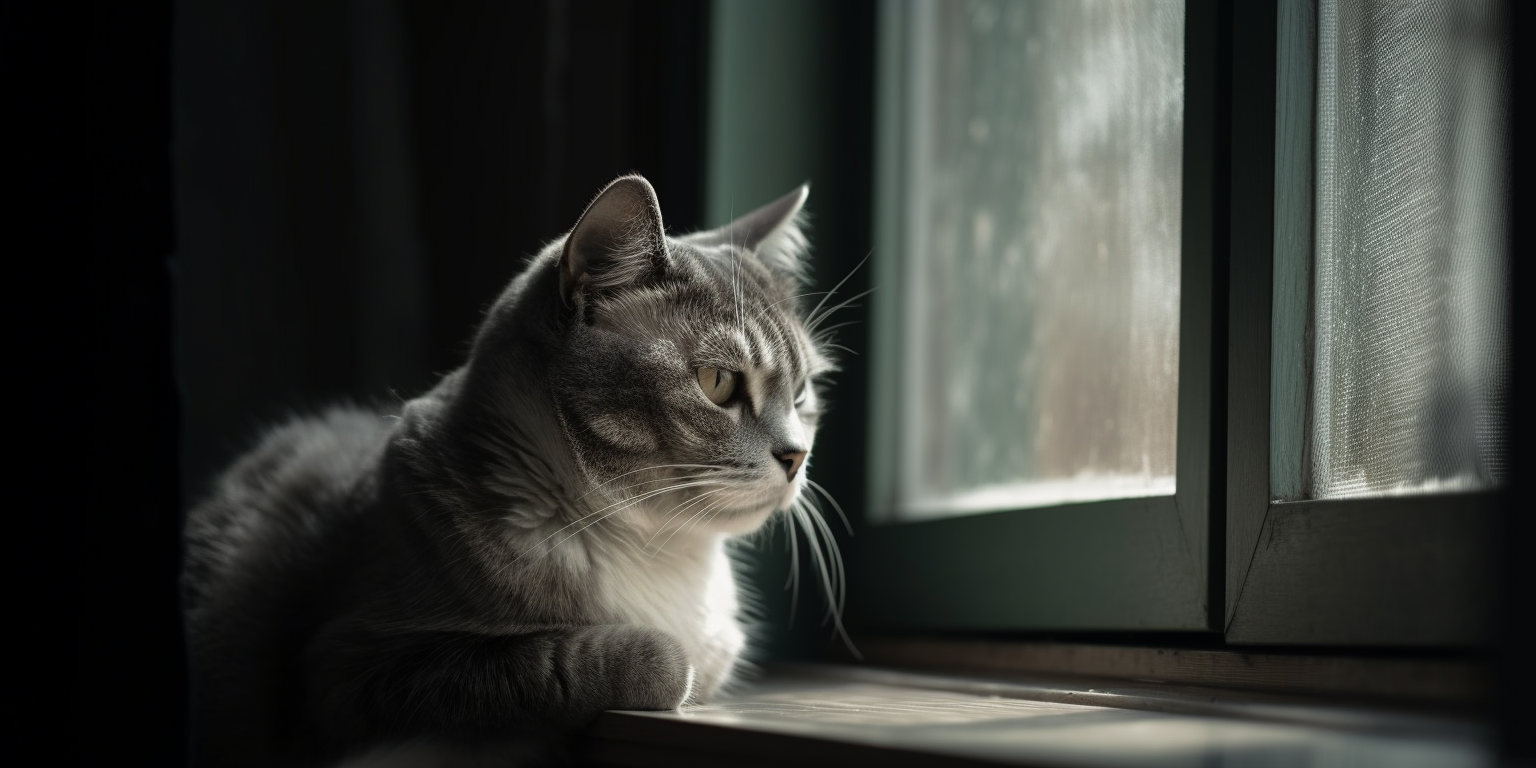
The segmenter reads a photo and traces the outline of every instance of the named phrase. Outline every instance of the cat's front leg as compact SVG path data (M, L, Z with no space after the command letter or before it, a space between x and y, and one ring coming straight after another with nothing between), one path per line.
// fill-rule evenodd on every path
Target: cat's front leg
M306 660L310 718L321 739L345 749L377 741L427 736L485 738L522 733L575 730L606 709L666 710L680 707L692 693L694 673L682 644L668 633L646 627L618 625L542 628L494 634L455 630L366 628L354 625L329 631L312 646Z

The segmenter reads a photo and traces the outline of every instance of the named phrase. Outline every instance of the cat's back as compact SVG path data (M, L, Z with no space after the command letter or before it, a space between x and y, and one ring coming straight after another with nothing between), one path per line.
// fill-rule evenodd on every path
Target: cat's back
M206 499L189 513L186 527L187 571L184 576L189 608L197 604L223 573L268 555L304 549L304 542L322 538L327 528L357 505L371 483L392 422L376 412L353 407L337 407L314 416L296 418L267 432L253 449L241 457L219 478Z
M194 752L202 763L223 765L270 764L287 761L263 751L283 739L286 727L269 713L301 710L300 666L303 647L327 611L338 568L347 568L347 550L362 545L351 522L368 514L376 503L378 468L394 422L383 414L346 406L292 420L271 430L218 479L203 502L189 512L185 530L186 550L182 578L194 695L204 702L194 716ZM246 751L224 752L236 744Z

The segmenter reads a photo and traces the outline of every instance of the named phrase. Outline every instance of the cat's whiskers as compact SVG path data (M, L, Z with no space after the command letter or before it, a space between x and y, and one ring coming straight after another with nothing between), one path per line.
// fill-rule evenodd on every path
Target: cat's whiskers
M837 569L829 566L830 557L823 554L823 548L827 546L818 528L814 523L817 518L816 512L811 509L805 499L801 498L795 506L796 517L810 545L809 552L816 567L821 585L827 600L827 616L838 616L839 606L836 597Z
M798 577L800 566L794 514L793 510L785 510L785 528L790 547L791 557L791 569L785 588L791 589L790 626L792 627L798 600ZM794 501L799 501L798 495Z
M599 522L613 515L626 510L648 499L685 488L716 484L720 481L692 481L644 492L636 496L618 501L582 516L568 523L547 536L510 560L508 566L516 562L529 553L539 549L544 543L568 529L594 516L601 516L547 548L544 553L552 552L571 537L579 534Z
M818 340L830 339L832 333L841 328L856 324L860 321L852 320L834 324L834 325L824 328L818 328L813 335Z
M820 311L814 311L804 324L807 334L815 334L822 322L841 309L849 307L851 303L871 294L875 289L869 288L842 301L837 304Z
M661 477L643 481L629 485L605 490L617 493L655 483L687 481L703 479L717 476L718 473L700 473L689 475L684 475L673 477ZM598 489L594 489L581 496L576 500L584 498Z
M729 485L724 487L703 492L674 506L669 516L644 543L642 548L648 548L651 542L677 517L690 506L697 504L708 496L725 491L730 490Z
M654 550L652 557L664 550L666 546L672 539L692 522L699 519L710 510L722 507L727 500L725 499L715 499L703 507L686 521Z
M550 551L558 550L560 544L564 544L572 538L579 535L584 531L622 511L629 510L644 501L666 495L677 490L684 490L684 488L689 488L700 487L700 485L722 485L723 481L704 481L700 482L686 482L668 487L651 490L633 498L611 504L603 510L618 504L624 504L624 507L620 507L593 521L573 531L563 539L550 545ZM586 515L577 521L573 521L561 528L563 530L585 519L589 518L597 513L590 513L590 515ZM547 536L540 542L549 540L551 536L558 535L559 531L555 531L549 536Z
M741 248L732 236L728 242L731 255L733 268L732 281L733 300L735 305L736 325L740 328L744 328L742 304L742 293L740 283L740 274Z
M604 512L614 507L621 508L603 515L603 519L615 513L627 510L644 501L678 490L694 487L718 484L722 481L701 480L681 482L667 487L642 492L636 495L619 500L581 517L558 530L552 536L586 519Z
M848 517L840 505L830 493L821 485L808 477L804 477L804 481L809 487L828 501L833 507L842 521L849 535L853 536L853 529Z
M730 499L722 498L704 508L699 515L695 515L694 518L679 529L679 533L692 529L705 519L712 520L724 511ZM703 515L708 514L707 518Z
M703 508L686 523L669 537L668 541L679 533L689 530L706 520L711 521L726 509L726 499L720 499ZM658 548L657 553L665 548L667 542L663 542L662 546Z
M828 610L828 614L840 619L845 602L845 594L846 576L839 548L837 547L835 537L816 503L813 497L808 497L808 509L815 509L814 514L809 514L808 518L818 530L827 553L829 562L832 567L832 576L829 586L837 593Z
M818 348L825 349L834 348L858 356L859 352L835 342L837 330L852 325L858 324L859 321L844 321L825 328L819 328L812 335L813 342Z
M835 538L827 525L813 496L797 496L789 508L791 518L798 523L808 541L810 554L819 574L825 596L828 602L827 619L831 620L837 633L851 653L857 658L862 658L843 625L841 617L846 595L846 582L844 565Z
M872 256L872 250L838 282L808 314L808 318L815 318L827 301L833 297L837 292ZM808 333L815 327L809 320L806 324ZM868 293L868 291L852 298L855 299ZM827 312L835 311L835 308Z
M774 308L783 303L796 299L811 296L832 293L829 291L815 291L811 292L802 293L786 297L773 302L765 306L754 315L753 320L755 322L759 320Z
M641 472L663 469L682 468L721 470L726 469L718 465L706 464L664 464L645 467L621 473L595 485L585 493L578 496L577 500L584 498L588 495L621 478Z
M638 502L646 500L651 497L664 494L668 491L690 486L680 486L643 492L640 496L623 498L604 507L576 518L526 549L511 559L513 563L525 555L537 549L550 539L567 529L603 512L611 507L633 501ZM710 473L699 474L668 478L660 478L644 481L617 489L607 489L622 491L658 482L671 482L675 483L699 480L710 477ZM595 488L577 497L576 501L578 501L601 489ZM658 465L662 467L675 466L681 467L688 466L696 466L720 469L709 465ZM549 548L544 554L552 552L563 540ZM614 512L621 512L633 505L632 504ZM494 508L481 511L488 513L496 510ZM634 470L636 472L645 470ZM634 474L632 472L623 474ZM652 470L658 467L651 467Z
M811 502L818 510L817 518L829 542L833 548L833 553L838 573L838 593L837 608L840 614L846 602L846 577L840 553L835 546L835 539L830 529L825 522L824 515L819 514L820 506L812 497ZM853 536L854 532L849 519L839 503L823 486L807 477L805 481L810 489L830 503L843 523L849 536Z

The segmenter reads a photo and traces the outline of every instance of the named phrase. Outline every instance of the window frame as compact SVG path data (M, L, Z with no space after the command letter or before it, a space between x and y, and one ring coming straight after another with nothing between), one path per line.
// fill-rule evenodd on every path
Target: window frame
M1272 437L1298 450L1306 404L1300 395L1310 375L1308 352L1314 222L1314 114L1318 26L1316 0L1267 0L1234 8L1233 82L1275 82L1275 98L1261 98L1252 90L1233 88L1231 274L1227 451L1228 477L1224 636L1228 643L1399 646L1475 646L1488 638L1488 598L1492 585L1485 558L1499 498L1496 492L1295 501L1274 500L1270 473L1284 469L1284 448L1275 452Z
M772 6L793 19L769 25L758 15L768 4L715 5L713 50L734 64L712 73L714 91L751 95L712 109L710 165L731 159L729 172L710 172L709 194L715 208L764 200L810 177L816 291L839 287L839 300L873 287L872 308L853 305L838 314L852 325L812 460L811 474L847 508L854 535L844 535L833 511L827 515L848 563L846 619L854 637L949 630L1053 633L1176 631L1234 645L1466 648L1486 641L1492 588L1487 557L1495 511L1508 492L1275 503L1270 495L1271 447L1276 371L1293 377L1307 363L1277 338L1305 333L1312 234L1311 118L1317 17L1313 0L1260 0L1244 3L1186 0L1178 496L1080 504L896 524L872 524L861 507L874 496L868 455L893 439L875 428L895 410L893 392L869 384L895 376L899 363L875 330L899 321L900 308L889 261L900 234L871 226L899 212L900 144L879 128L902 124L903 107L893 81L870 74L904 63L899 51L874 42L897 33L890 4L787 1ZM798 626L786 584L790 554L775 528L743 571L760 601L762 647L776 657L823 656L831 633L805 618L820 611L819 575L801 563ZM791 46L813 61L788 70L760 66L764 55ZM880 99L850 95L877 82ZM873 230L874 258L862 263Z
M1220 471L1213 471L1215 336L1213 230L1216 69L1215 53L1216 9L1212 2L1187 2L1185 26L1185 98L1181 256L1180 354L1176 486L1174 496L1108 500L914 522L875 524L862 518L853 541L848 607L851 623L884 628L1047 630L1216 630L1220 598L1210 590L1220 564L1212 562L1210 513ZM908 40L907 3L880 6L880 95L877 119L875 284L885 292L876 294L875 327L899 328L900 232L903 146L910 139L906 94L899 84L911 78L910 62L891 41ZM870 403L868 443L877 453L899 441L895 387L877 387ZM866 501L871 511L894 503L894 453L888 450L873 463ZM897 383L900 363L891 333L877 340L872 381Z

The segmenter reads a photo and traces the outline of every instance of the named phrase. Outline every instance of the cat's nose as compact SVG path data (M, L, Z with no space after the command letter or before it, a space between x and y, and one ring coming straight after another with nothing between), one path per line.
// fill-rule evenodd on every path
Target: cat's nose
M785 470L787 479L792 481L801 467L808 452L803 450L785 450L783 451L774 451L773 454Z

